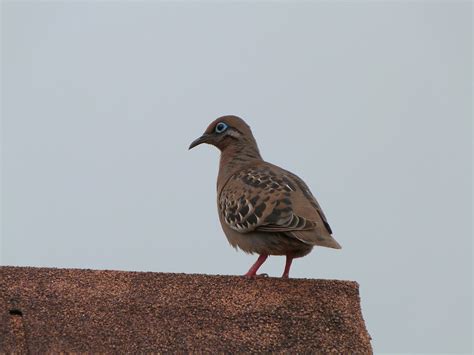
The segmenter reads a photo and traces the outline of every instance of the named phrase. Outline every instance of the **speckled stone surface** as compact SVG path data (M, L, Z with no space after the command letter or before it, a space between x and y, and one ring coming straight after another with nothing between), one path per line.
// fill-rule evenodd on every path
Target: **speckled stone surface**
M303 352L372 353L369 336L362 317L357 283L346 281L266 278L250 279L234 276L213 276L203 275L37 268L23 267L0 267L0 352L107 352L132 353L155 352Z

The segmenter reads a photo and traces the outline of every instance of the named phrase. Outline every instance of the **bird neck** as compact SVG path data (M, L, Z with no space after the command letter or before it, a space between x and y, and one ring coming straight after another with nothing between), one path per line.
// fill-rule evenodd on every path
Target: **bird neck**
M263 160L261 156L256 142L251 142L254 144L235 144L228 146L223 150L221 152L219 169L218 180L218 190L223 187L223 184L235 173L240 170L245 166L252 162Z

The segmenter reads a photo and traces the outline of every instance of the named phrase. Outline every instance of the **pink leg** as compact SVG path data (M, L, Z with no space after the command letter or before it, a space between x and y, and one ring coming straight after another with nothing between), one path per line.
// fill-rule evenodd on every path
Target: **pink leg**
M284 272L282 276L282 278L289 278L289 273L293 258L293 257L290 256L288 254L286 257L286 262Z
M260 267L265 261L268 257L269 256L265 254L261 254L257 260L252 266L249 270L244 276L248 277L252 277L256 275L257 272Z

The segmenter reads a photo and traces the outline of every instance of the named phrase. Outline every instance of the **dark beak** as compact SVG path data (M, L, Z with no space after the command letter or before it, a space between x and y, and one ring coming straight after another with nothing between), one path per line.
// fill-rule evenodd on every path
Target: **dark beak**
M188 149L189 150L203 143L207 143L209 141L210 137L210 135L208 134L203 134L202 136L193 141L190 145Z

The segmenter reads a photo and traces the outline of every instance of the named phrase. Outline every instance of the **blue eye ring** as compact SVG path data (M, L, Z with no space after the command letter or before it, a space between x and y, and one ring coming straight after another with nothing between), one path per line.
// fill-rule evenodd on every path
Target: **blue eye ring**
M228 125L227 124L223 122L219 122L215 127L215 132L219 134L225 131L228 127Z

